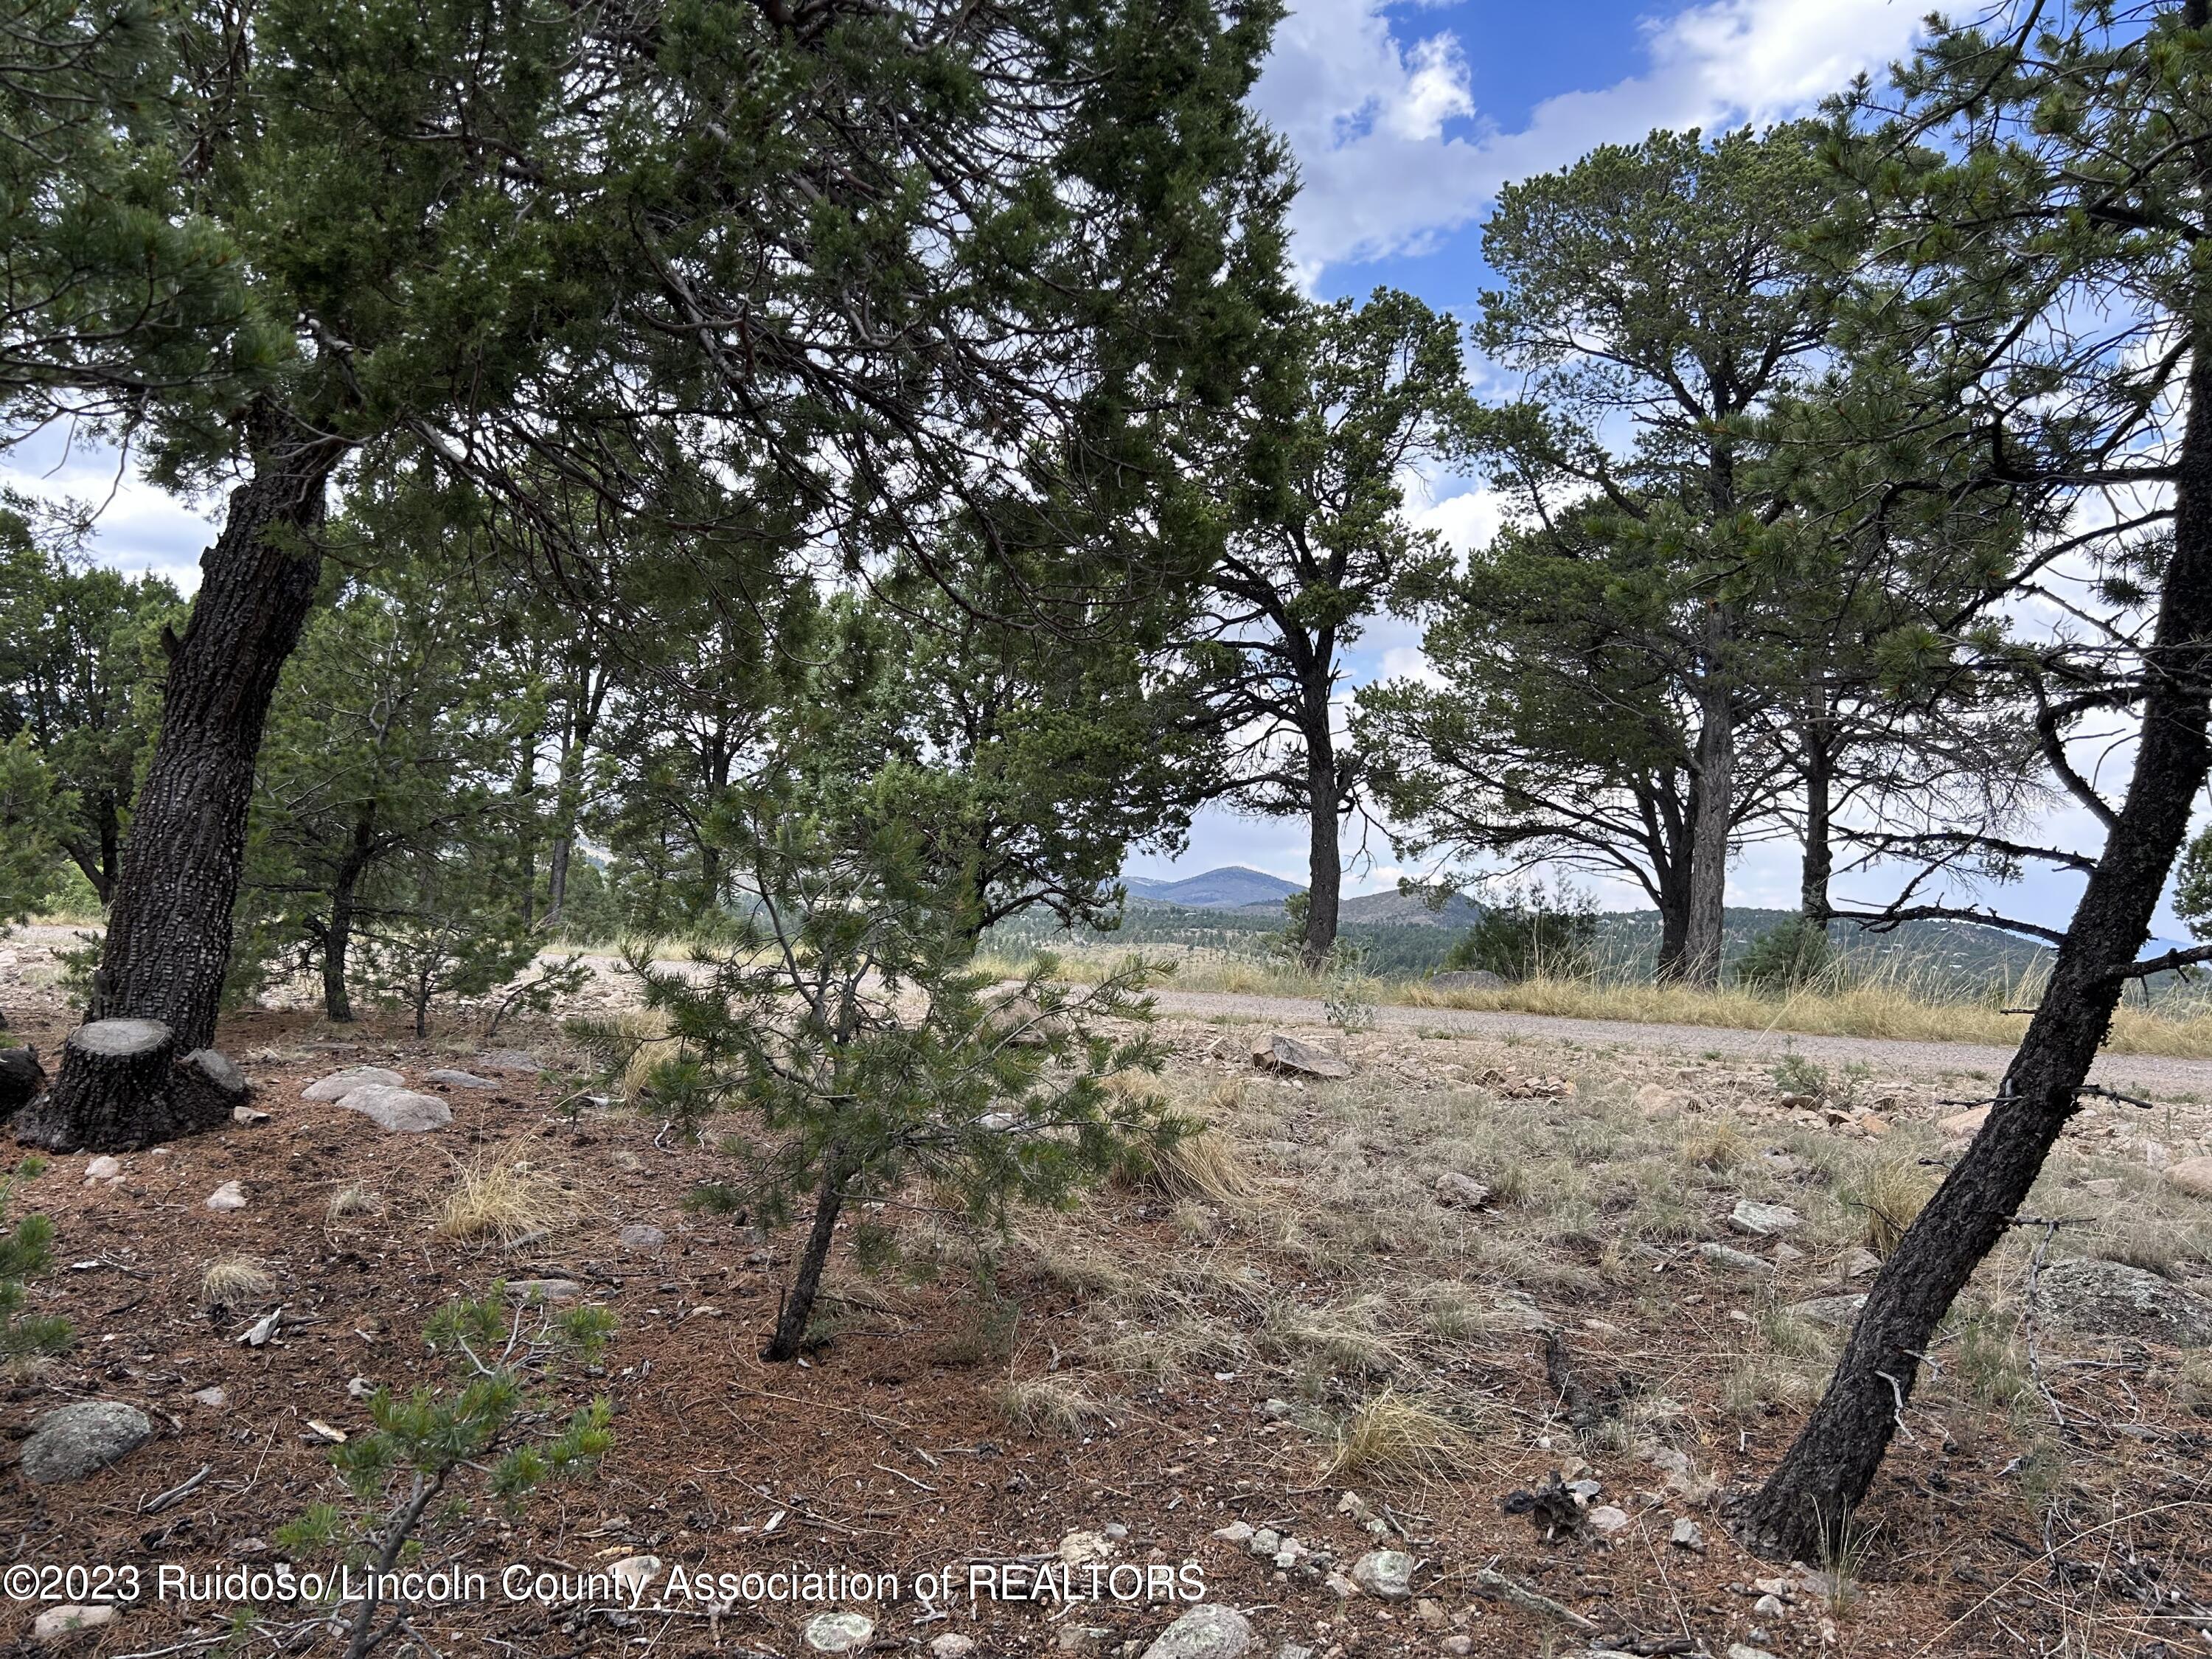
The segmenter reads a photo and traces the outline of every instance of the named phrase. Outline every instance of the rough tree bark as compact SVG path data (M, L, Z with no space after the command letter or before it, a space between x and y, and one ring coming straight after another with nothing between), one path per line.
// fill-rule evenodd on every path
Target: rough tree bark
M1718 985L1722 963L1727 857L1731 830L1735 746L1732 701L1715 659L1717 653L1709 653L1701 697L1701 726L1697 752L1698 775L1692 811L1686 927L1680 978L1699 987ZM1709 634L1717 638L1722 624L1716 607L1709 623Z
M285 433L258 448L248 480L232 492L223 530L202 558L202 581L184 637L172 645L159 734L126 841L100 963L94 974L88 1018L155 1020L169 1028L179 1049L205 1049L212 1042L228 961L255 763L279 672L297 642L316 591L321 558L313 539L324 512L325 487L344 451L337 440ZM61 1076L50 1098L71 1109L106 1096L76 1089L69 1074L76 1055L65 1048ZM98 1140L140 1145L123 1102L103 1118ZM94 1146L95 1125L85 1122L76 1144Z
M1806 823L1801 878L1801 914L1804 921L1826 934L1830 924L1829 888L1832 873L1833 854L1831 836L1834 759L1825 687L1817 687L1800 736L1803 756L1802 781L1806 793Z
M203 1048L180 1055L172 1029L158 1021L118 1018L90 1022L77 1028L64 1040L61 1073L52 1089L19 1113L15 1127L19 1141L57 1152L133 1150L207 1129L230 1120L234 1108L246 1102L251 1091L238 1068L220 1054Z
M1308 899L1300 951L1307 967L1316 969L1328 961L1338 938L1341 896L1341 861L1336 761L1324 700L1319 725L1305 733L1310 836Z
M763 1360L781 1364L798 1358L801 1352L844 1200L843 1187L848 1176L834 1151L826 1153L811 1227L791 1287L782 1303L771 1340L762 1354Z
M2187 830L2192 804L2208 774L2208 708L2212 708L2212 325L2197 324L2188 381L2189 409L2174 480L2174 540L2145 667L2146 685L2136 759L2126 796L2057 955L2049 983L1981 1130L1881 1270L1824 1396L1767 1482L1737 1513L1738 1531L1748 1547L1773 1559L1814 1559L1824 1538L1835 1540L1868 1492L1917 1378L1918 1357L1976 1267L2001 1240L2070 1116L2124 985L2124 973L2147 940L2155 905Z

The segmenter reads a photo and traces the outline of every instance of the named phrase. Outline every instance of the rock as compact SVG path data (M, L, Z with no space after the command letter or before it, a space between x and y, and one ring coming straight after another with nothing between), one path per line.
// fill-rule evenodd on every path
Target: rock
M1423 1597L1416 1602L1414 1610L1417 1619L1425 1626L1433 1630L1441 1630L1448 1624L1448 1618L1443 1605L1433 1598Z
M1091 1530L1075 1530L1064 1535L1058 1544L1058 1559L1064 1564L1073 1565L1107 1559L1114 1554L1114 1546L1101 1533Z
M663 1566L662 1559L650 1554L635 1554L615 1561L605 1570L617 1583L634 1595L638 1586L648 1584L659 1575Z
M425 1083L474 1090L486 1090L499 1087L495 1082L467 1071L450 1068L441 1068L426 1073Z
M536 1077L548 1068L536 1058L524 1050L507 1049L480 1053L473 1057L471 1063L476 1071L497 1076L508 1075Z
M1669 1535L1669 1544L1702 1554L1706 1551L1707 1546L1702 1529L1695 1521L1686 1516L1675 1519Z
M1745 1236L1763 1238L1775 1237L1796 1230L1802 1224L1802 1217L1791 1206L1786 1204L1757 1202L1747 1198L1739 1198L1727 1220L1730 1230Z
M1872 1251L1863 1247L1856 1247L1845 1253L1838 1266L1846 1279L1863 1278L1878 1273L1881 1265L1881 1258Z
M116 1622L120 1615L118 1607L112 1604L88 1606L64 1605L45 1609L34 1619L32 1632L34 1639L44 1642L57 1641L76 1632L103 1627Z
M1487 1203L1491 1190L1488 1186L1461 1172L1447 1171L1437 1176L1434 1189L1437 1201L1446 1207L1473 1209L1481 1208Z
M240 1211L247 1207L247 1200L240 1182L234 1180L222 1183L204 1202L205 1207L212 1211L222 1212Z
M1277 1530L1271 1528L1261 1528L1254 1532L1247 1542L1248 1552L1257 1558L1272 1558L1282 1547L1282 1539Z
M0 1121L4 1121L46 1090L48 1080L34 1049L21 1047L0 1048Z
M85 1170L85 1177L88 1182L95 1181L109 1182L118 1181L124 1173L123 1167L118 1159L111 1155L100 1155L89 1160Z
M965 1659L975 1651L976 1644L973 1638L957 1632L947 1632L934 1638L929 1644L928 1650L934 1659Z
M1741 1643L1730 1644L1726 1652L1726 1659L1777 1659L1768 1650Z
M1248 1544L1254 1535L1255 1530L1250 1524L1240 1520L1228 1524L1212 1532L1211 1535L1213 1539L1241 1546Z
M1373 1550L1359 1558L1352 1569L1352 1581L1364 1589L1387 1601L1407 1600L1412 1595L1412 1579L1415 1566L1413 1558L1404 1552L1393 1549Z
M323 1077L307 1085L301 1091L301 1099L335 1103L357 1089L373 1085L398 1088L404 1084L403 1074L387 1068L362 1066L348 1068Z
M1790 1305L1787 1310L1790 1315L1814 1324L1832 1328L1846 1329L1855 1322L1869 1298L1865 1293L1851 1293L1815 1298Z
M1263 1401L1260 1408L1260 1414L1272 1421L1285 1421L1294 1415L1294 1407L1285 1400L1272 1396Z
M1286 1641L1279 1650L1275 1659L1314 1659L1314 1649Z
M819 1653L839 1654L859 1651L866 1647L872 1638L875 1627L873 1620L850 1611L817 1613L807 1620L802 1630L803 1641L809 1649Z
M1349 1063L1338 1055L1279 1032L1256 1039L1251 1048L1253 1063L1261 1069L1324 1079L1340 1079L1352 1074Z
M1624 1529L1630 1524L1631 1517L1625 1511L1615 1506L1607 1504L1595 1507L1589 1510L1585 1519L1588 1525L1602 1534L1610 1534Z
M2084 1181L2081 1184L2085 1191L2097 1197L2113 1197L2118 1195L2125 1184L2118 1177L2102 1177Z
M2212 1200L2212 1157L2197 1156L2170 1164L2163 1172L2163 1180L2168 1187L2193 1198Z
M1761 1595L1754 1603L1753 1613L1760 1617L1771 1618L1784 1616L1788 1609L1788 1604L1777 1595L1769 1593Z
M252 1127L262 1126L271 1121L272 1115L265 1110L244 1105L233 1108L232 1117L234 1121L242 1127Z
M1249 1622L1239 1610L1220 1603L1201 1602L1181 1615L1144 1650L1143 1659L1238 1659L1250 1646L1253 1636Z
M1638 1110L1647 1115L1655 1115L1678 1108L1681 1101L1681 1095L1656 1082L1647 1082L1638 1088L1632 1097L1632 1103Z
M390 1085L373 1084L356 1087L335 1103L343 1109L359 1113L390 1133L422 1133L445 1127L452 1122L452 1108L441 1097Z
M1727 1245L1716 1243L1705 1243L1698 1246L1698 1255L1711 1263L1739 1272L1762 1277L1774 1275L1776 1269L1773 1264L1759 1257Z
M1987 1119L1990 1108L1979 1107L1942 1119L1937 1127L1944 1135L1954 1139L1970 1139L1979 1132Z
M36 1420L21 1455L20 1467L24 1478L36 1485L54 1485L78 1481L119 1461L151 1437L154 1425L141 1410L121 1401L95 1401L71 1404L46 1413Z
M1340 1600L1347 1600L1359 1594L1359 1587L1340 1571L1331 1571L1323 1580L1323 1588Z
M2212 1345L2212 1303L2154 1273L2111 1261L2077 1259L2057 1262L2039 1274L2039 1292L2054 1323L2082 1334L2136 1338L2189 1346Z
M211 1386L193 1392L189 1397L198 1403L211 1408L219 1408L224 1406L227 1401L226 1391L219 1386Z
M528 1302L557 1303L576 1299L583 1294L583 1285L573 1279L556 1278L509 1280L505 1287L510 1297Z
M621 1228L617 1239L623 1248L636 1250L651 1250L659 1249L665 1243L666 1235L663 1229L647 1224L633 1224Z
M241 1100L251 1093L251 1085L244 1072L227 1056L212 1048L200 1048L185 1053L179 1061L179 1066L191 1069L205 1085L219 1094Z
M1425 983L1430 990L1441 993L1452 993L1501 989L1507 982L1496 973L1485 969L1446 971L1434 975Z
M1805 1253L1785 1242L1777 1242L1768 1252L1768 1259L1778 1266L1791 1266L1805 1259Z
M1097 1651L1113 1633L1103 1627L1083 1626L1067 1626L1061 1628L1056 1644L1059 1652L1085 1653Z

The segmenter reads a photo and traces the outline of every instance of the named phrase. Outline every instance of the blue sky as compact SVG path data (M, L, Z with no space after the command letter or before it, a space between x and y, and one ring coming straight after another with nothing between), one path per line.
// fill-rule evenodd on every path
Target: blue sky
M1377 0L1292 0L1254 101L1291 143L1304 184L1293 210L1294 253L1306 283L1322 296L1359 295L1388 283L1467 318L1489 278L1480 259L1479 225L1502 182L1565 166L1598 143L1637 141L1656 126L1715 128L1802 114L1861 70L1875 73L1908 51L1929 0L1469 0L1459 4L1379 3ZM100 556L122 568L160 569L189 590L216 503L179 503L119 474L112 453L64 448L58 437L23 446L0 469L39 489L112 502L100 526ZM1254 819L1218 811L1202 819L1182 860L1136 855L1132 871L1155 875L1240 862L1304 882L1304 831L1297 820ZM1747 849L1731 875L1731 902L1784 906L1795 902L1796 848L1784 842ZM1493 520L1481 491L1447 477L1413 511L1461 548L1481 540ZM1419 665L1417 634L1401 623L1378 617L1350 663L1350 686ZM1385 836L1372 831L1347 876L1347 891L1387 888L1400 876ZM2040 920L2062 920L2071 906L2069 887L2040 880L2007 897L2008 907ZM1607 904L1641 902L1626 890L1600 890ZM2062 821L2051 828L2064 840L2082 832Z

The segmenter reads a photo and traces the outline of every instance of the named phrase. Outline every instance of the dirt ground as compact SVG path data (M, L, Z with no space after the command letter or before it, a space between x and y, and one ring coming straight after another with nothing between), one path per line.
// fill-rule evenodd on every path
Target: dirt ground
M2212 1291L2212 1204L2172 1190L2160 1168L2212 1151L2212 1112L2191 1094L2085 1109L2033 1200L2040 1218L1988 1264L1939 1342L1848 1559L1788 1566L1747 1557L1729 1536L1727 1499L1780 1455L1841 1340L1807 1305L1863 1290L1879 1225L1964 1145L1939 1125L1987 1091L1994 1073L1902 1054L1856 1061L1461 1031L1431 1018L1353 1032L1226 1012L1165 1014L1170 1093L1213 1127L1187 1162L1021 1226L1004 1245L972 1237L921 1206L866 1217L899 1230L906 1269L868 1278L841 1252L823 1345L798 1366L757 1359L797 1241L685 1206L720 1160L621 1104L579 1103L582 1060L549 1020L499 1034L552 1069L473 1090L422 1082L483 1047L457 1021L420 1044L378 1023L337 1030L297 1007L239 1014L219 1042L246 1068L269 1121L122 1158L117 1179L88 1179L86 1156L55 1158L17 1196L56 1224L57 1269L33 1285L33 1309L68 1317L78 1339L59 1358L0 1379L0 1431L18 1441L40 1412L76 1400L122 1400L149 1414L155 1438L82 1484L31 1486L0 1450L0 1564L267 1569L319 1565L270 1540L312 1503L342 1499L328 1437L367 1428L366 1386L442 1381L420 1333L441 1306L503 1279L568 1280L619 1321L600 1369L547 1387L549 1416L600 1391L614 1401L613 1448L595 1476L550 1487L512 1514L487 1500L432 1514L417 1565L484 1571L484 1597L417 1609L409 1637L434 1654L805 1653L808 1619L838 1607L866 1612L876 1650L1137 1654L1186 1607L1162 1583L1243 1610L1258 1656L1440 1654L2180 1655L2212 1644L2212 1370L2203 1350L2075 1334L2025 1318L2030 1268L2079 1255L2151 1268L2180 1291ZM0 1653L335 1652L315 1608L216 1585L189 1602L147 1595L103 1628L38 1641L29 1601L0 1610ZM520 1169L567 1194L573 1215L509 1249L440 1237L435 1223L463 1173ZM314 1079L368 1063L451 1100L449 1127L403 1135L300 1093ZM671 1595L674 1570L895 1574L900 1600ZM52 1054L70 1020L42 966L19 946L0 965L0 1000L18 1035ZM1255 1072L1251 1039L1277 1028L1344 1052L1355 1074L1334 1083ZM1413 1558L1411 1597L1343 1590L1362 1557L1391 1548ZM234 1306L203 1297L207 1267L245 1257L270 1279ZM634 1606L582 1580L647 1554L661 1573ZM1789 1205L1800 1220L1772 1239L1731 1225L1737 1201ZM1547 1537L1544 1482L1595 1481ZM957 1592L924 1603L911 1587L949 1566ZM508 1600L501 1575L512 1563L549 1588ZM244 1208L206 1206L232 1181ZM280 1306L274 1339L243 1340Z

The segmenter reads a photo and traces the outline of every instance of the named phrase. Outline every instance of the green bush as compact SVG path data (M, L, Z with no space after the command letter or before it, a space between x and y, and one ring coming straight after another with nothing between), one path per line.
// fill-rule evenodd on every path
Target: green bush
M1836 950L1825 930L1800 916L1756 936L1735 965L1735 975L1740 986L1762 994L1780 994L1796 991L1823 973L1836 961Z
M51 1262L52 1224L45 1215L27 1215L10 1229L5 1224L9 1197L15 1180L35 1176L43 1166L43 1161L27 1158L15 1171L0 1178L0 1360L10 1360L56 1352L68 1345L71 1334L68 1322L57 1316L26 1316L26 1280L45 1271Z
M1444 966L1450 970L1488 970L1510 981L1520 981L1540 975L1569 979L1589 973L1593 966L1599 921L1594 898L1564 885L1548 892L1540 884L1524 891L1511 888L1496 902L1484 904L1477 921L1455 946Z

